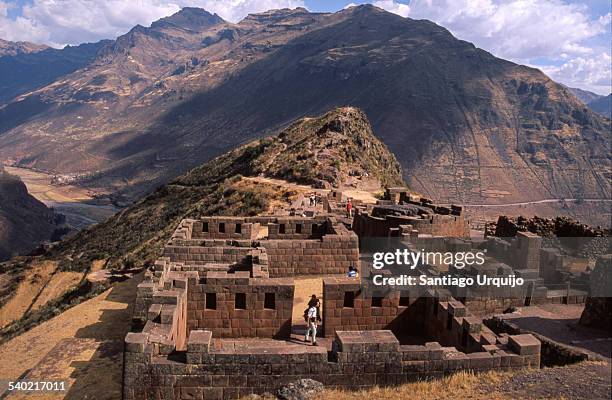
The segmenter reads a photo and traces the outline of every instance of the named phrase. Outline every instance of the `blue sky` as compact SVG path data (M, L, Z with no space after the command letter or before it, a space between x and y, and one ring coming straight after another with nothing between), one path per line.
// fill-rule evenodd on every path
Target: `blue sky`
M497 56L519 63L538 67L558 82L604 94L611 91L611 49L612 37L610 21L612 4L610 0L370 0L372 4L405 17L431 20L447 28L457 37L471 42ZM48 44L55 47L115 37L127 31L135 24L148 25L155 20L175 12L183 6L198 6L217 13L227 20L237 22L249 13L275 8L303 6L312 11L337 11L351 4L362 4L366 1L350 0L0 0L0 38L15 41L22 40Z

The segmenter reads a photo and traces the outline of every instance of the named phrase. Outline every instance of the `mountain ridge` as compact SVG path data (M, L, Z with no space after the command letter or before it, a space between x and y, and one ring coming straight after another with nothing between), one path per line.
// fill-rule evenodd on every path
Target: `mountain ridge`
M362 108L371 120L376 132L398 157L412 186L441 202L508 202L557 197L609 197L607 142L610 123L587 109L570 91L534 69L499 59L467 42L456 39L445 29L425 20L409 20L371 6L359 6L331 14L292 10L272 11L249 16L237 24L222 22L197 32L165 27L154 35L141 37L122 53L99 59L84 73L52 85L4 108L5 116L28 115L28 120L8 119L0 131L0 156L14 163L70 174L84 173L81 183L120 192L134 199L201 162L256 137L262 137L300 117L318 114L335 106L352 105ZM57 158L58 146L51 146L41 131L43 125L59 143L70 143L71 159ZM36 118L22 110L42 109Z

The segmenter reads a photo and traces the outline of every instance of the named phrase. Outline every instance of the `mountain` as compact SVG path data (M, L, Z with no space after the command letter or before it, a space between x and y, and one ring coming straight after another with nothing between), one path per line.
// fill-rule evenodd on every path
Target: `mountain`
M575 88L567 87L575 96L585 104L587 104L587 105L591 102L600 98L604 96L585 90L579 88Z
M19 282L29 279L40 266L51 266L57 275L73 273L85 274L102 266L120 271L152 263L161 253L164 244L183 218L195 218L207 215L254 215L269 212L280 204L287 210L296 199L310 192L309 188L297 184L335 185L353 190L363 188L373 192L379 192L384 185L403 185L401 167L385 145L375 137L364 113L354 108L346 107L333 110L317 118L304 118L291 124L273 136L248 143L211 160L162 186L138 202L103 222L83 230L53 246L40 256L16 259L0 265L0 312L19 286ZM85 278L77 288L57 298L50 298L46 306L24 314L22 319L0 330L0 342L32 327L100 290L100 286L91 286ZM19 299L24 309L28 309L30 299L26 295Z
M306 118L296 121L272 136L251 142L215 158L178 177L106 221L78 233L54 247L46 257L65 263L67 269L88 269L94 260L110 258L109 267L121 267L128 259L141 263L154 260L172 231L182 218L194 218L205 215L253 215L266 211L275 200L284 198L287 194L273 183L251 181L244 178L275 178L298 184L340 185L356 172L367 172L381 190L386 185L403 185L401 167L385 145L375 137L364 113L357 109L347 107L333 110L316 118Z
M587 104L590 109L612 120L612 93L607 96L602 96L599 98L592 101Z
M429 21L403 18L366 4L330 14L285 9L250 15L235 25L198 8L185 9L148 27L138 26L101 49L89 65L12 101L0 110L0 158L16 164L64 174L84 174L80 184L106 189L137 198L185 171L251 139L265 136L299 117L320 114L333 107L349 105L361 108L372 122L374 130L397 157L412 188L440 202L471 204L498 204L540 201L550 199L610 199L610 121L591 111L567 89L538 70L505 61L452 36L447 30ZM598 203L589 203L588 216L603 215ZM555 212L572 213L573 202L566 208Z
M52 239L57 240L57 236L61 223L61 217L57 215L50 209L29 194L25 185L18 177L8 174L0 165L0 261L4 261L15 255L26 254L30 252L42 242Z
M33 43L27 42L13 42L0 39L0 57L9 56L13 56L17 55L22 54L34 53L48 48L48 46L42 45L38 45Z
M111 41L102 41L91 44L82 44L78 46L67 46L62 49L57 49L25 42L8 42L0 39L0 106L18 96L51 83L61 76L71 73L87 65L95 58L97 51Z

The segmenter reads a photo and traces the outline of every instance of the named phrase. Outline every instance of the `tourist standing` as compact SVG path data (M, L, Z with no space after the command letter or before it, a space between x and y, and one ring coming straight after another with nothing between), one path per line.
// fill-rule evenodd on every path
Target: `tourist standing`
M351 199L348 199L346 207L348 219L352 217L352 204Z
M307 328L304 341L308 343L310 335L312 338L312 345L317 347L316 336L317 332L318 316L318 312L317 307L313 306L309 307L307 314Z

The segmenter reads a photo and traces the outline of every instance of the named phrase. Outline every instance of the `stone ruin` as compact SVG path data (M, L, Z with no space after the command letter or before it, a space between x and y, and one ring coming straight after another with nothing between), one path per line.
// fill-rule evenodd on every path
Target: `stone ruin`
M609 254L604 256L599 257L595 267L590 276L591 286L591 291L590 295L587 299L580 321L581 325L602 329L611 332L612 330L612 297L610 297L610 290L612 287L612 255Z
M470 225L463 211L462 207L453 205L449 207L435 205L429 198L415 197L401 188L391 188L386 191L384 200L379 200L377 204L358 209L353 224L353 230L361 237L425 237L454 237L458 238L470 236Z
M230 399L271 391L302 378L314 379L329 387L357 389L375 386L391 386L422 379L440 377L462 370L482 371L515 369L540 366L540 342L531 335L496 335L446 290L441 288L427 296L414 296L396 292L383 296L370 296L360 289L360 279L346 277L347 268L360 262L359 237L331 214L311 217L279 216L242 218L232 217L208 217L197 220L183 220L166 245L163 254L139 286L134 311L135 329L125 337L123 399ZM295 286L293 277L304 275L323 276L323 318L321 347L309 346L298 339L291 325ZM338 201L330 198L325 207L339 208Z

